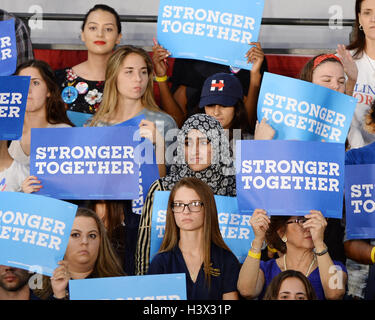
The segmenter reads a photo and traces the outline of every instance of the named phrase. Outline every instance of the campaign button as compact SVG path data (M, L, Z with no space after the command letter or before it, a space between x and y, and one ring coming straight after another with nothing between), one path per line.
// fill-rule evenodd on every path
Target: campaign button
M78 96L78 93L77 89L72 86L68 86L62 91L61 95L64 102L68 104L72 103L76 100Z
M89 87L87 83L85 82L79 82L75 87L77 90L79 94L84 94L88 91L88 87Z

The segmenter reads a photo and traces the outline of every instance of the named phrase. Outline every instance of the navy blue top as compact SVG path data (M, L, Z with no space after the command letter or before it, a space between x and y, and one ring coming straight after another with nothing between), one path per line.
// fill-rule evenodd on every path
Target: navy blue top
M261 293L258 299L262 299L268 286L273 278L277 275L282 272L282 271L277 264L275 259L272 259L265 262L263 261L260 262L260 267L264 274L265 282ZM319 269L315 268L307 277L315 291L318 300L325 300L325 297L323 288L320 277ZM334 265L339 266L347 274L347 270L345 265L338 261L333 261Z
M205 283L205 276L202 264L195 283L192 280L181 251L178 245L173 249L171 251L159 253L154 257L149 267L148 274L159 274L182 273L186 273L187 300L222 300L223 294L235 291L237 291L237 283L240 265L235 255L231 252L219 247L212 243L211 246L211 262L212 260L211 284L209 289Z
M375 142L360 148L354 149L352 149L346 152L345 157L345 164L347 165L362 164L375 164Z

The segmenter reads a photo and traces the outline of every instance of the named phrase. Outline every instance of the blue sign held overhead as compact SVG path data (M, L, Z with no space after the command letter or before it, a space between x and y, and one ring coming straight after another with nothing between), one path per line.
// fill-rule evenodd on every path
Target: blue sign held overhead
M30 174L39 178L43 187L38 193L62 199L134 199L139 197L139 165L135 161L134 150L137 144L133 138L136 127L119 127L54 128L38 129L31 129L31 141Z
M220 196L214 195L217 208L219 226L223 239L227 245L236 256L240 263L244 263L251 245L254 235L250 223L251 216L246 214L240 214L238 209L237 200L235 197ZM171 191L156 191L153 204L151 233L150 262L158 251L161 245L165 232L166 214L170 192Z
M250 48L249 43L257 41L263 13L264 0L246 0L229 2L225 0L160 0L157 29L158 41L162 46L170 51L175 58L185 58L201 60L251 70L251 65L247 61L245 54Z
M236 163L237 173L236 177L237 199L240 212L245 213L251 213L257 208L266 210L269 215L284 215L299 216L308 214L310 210L320 210L325 217L342 218L343 189L344 185L344 144L307 141L244 140L236 143Z
M31 194L27 194L16 192L0 192L0 264L28 270L36 270L40 273L51 277L54 269L58 267L58 261L63 260L70 235L71 230L76 213L77 207L76 205L51 198Z
M355 98L333 90L309 82L270 73L265 73L263 78L258 101L258 117L259 121L264 118L268 119L268 123L275 129L276 133L274 139L279 140L295 140L345 143L346 138L357 102Z
M183 273L177 273L175 274L147 275L143 276L110 277L102 278L74 280L69 280L69 290L70 300L187 300L186 289L186 275Z
M19 140L22 135L27 99L30 81L30 76L2 76L0 79L0 140Z
M15 72L17 65L17 46L15 30L15 19L9 19L11 20L0 21L0 76L7 76L11 75Z
M346 224L346 235L347 239L375 239L375 218L374 214L375 208L375 190L374 186L375 172L375 164L365 164L361 165L345 165L345 190Z

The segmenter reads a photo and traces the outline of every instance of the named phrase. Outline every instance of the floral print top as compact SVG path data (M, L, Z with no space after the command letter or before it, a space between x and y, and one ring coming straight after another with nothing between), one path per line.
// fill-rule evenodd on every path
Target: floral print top
M67 68L65 69L56 70L57 83L61 89L61 95L69 110L79 112L91 114L95 114L102 100L102 96L103 94L105 81L92 81L84 79L75 74L72 68Z

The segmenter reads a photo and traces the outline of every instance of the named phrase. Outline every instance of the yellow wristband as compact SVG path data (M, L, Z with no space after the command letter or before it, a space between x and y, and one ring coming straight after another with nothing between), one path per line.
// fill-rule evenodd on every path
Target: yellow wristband
M375 263L375 245L372 249L371 254L371 260L374 265Z
M248 252L248 256L253 258L255 259L259 259L259 261L261 257L261 253L255 253L251 251L251 248Z
M166 75L162 77L155 76L154 79L156 82L166 82L168 80L168 76Z

